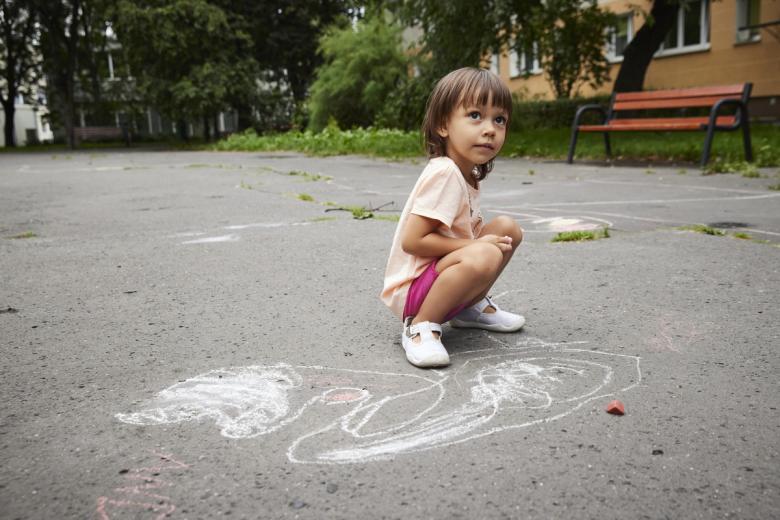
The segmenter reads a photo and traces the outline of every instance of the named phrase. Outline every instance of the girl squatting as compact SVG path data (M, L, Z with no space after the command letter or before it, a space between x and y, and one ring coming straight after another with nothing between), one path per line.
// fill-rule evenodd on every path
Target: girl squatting
M525 322L524 317L498 308L488 297L489 291L522 241L523 231L511 217L501 215L485 224L479 206L480 184L492 169L493 161L504 143L512 109L511 93L497 76L484 69L462 68L448 74L438 82L429 98L422 130L429 160L407 200L395 232L385 274L382 301L403 321L402 344L409 362L418 367L448 366L450 357L442 343L442 323L449 322L453 327L478 328L500 332L511 332L521 329Z

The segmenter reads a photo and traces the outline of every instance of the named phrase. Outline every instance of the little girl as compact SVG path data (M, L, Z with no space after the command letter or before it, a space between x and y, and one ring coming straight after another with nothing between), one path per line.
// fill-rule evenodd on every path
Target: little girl
M487 297L488 292L509 261L522 239L522 230L512 218L502 215L484 224L479 205L480 183L492 169L493 161L504 143L512 109L511 93L497 76L485 69L463 68L448 74L437 83L428 101L422 130L429 160L407 200L397 227L387 265L381 298L404 323L402 344L409 362L419 367L446 366L450 357L441 342L441 324L449 321L453 327L470 327L502 332L518 331L526 322L522 316L501 310Z

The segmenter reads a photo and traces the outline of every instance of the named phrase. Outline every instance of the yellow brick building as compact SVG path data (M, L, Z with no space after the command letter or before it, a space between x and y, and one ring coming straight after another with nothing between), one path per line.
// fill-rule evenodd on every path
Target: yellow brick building
M691 87L753 82L753 98L751 102L751 115L780 118L780 0L688 0L678 10L676 24L647 70L644 89L658 89ZM619 22L608 47L608 55L611 63L610 80L595 92L586 86L577 93L583 96L610 92L622 61L622 50L646 20L640 12L632 12L632 5L649 12L653 2L646 0L600 0L599 5L619 15ZM492 67L522 99L553 98L552 90L533 56L517 56L515 52L493 57ZM531 73L530 77L523 77L526 70ZM747 25L753 28L739 30Z

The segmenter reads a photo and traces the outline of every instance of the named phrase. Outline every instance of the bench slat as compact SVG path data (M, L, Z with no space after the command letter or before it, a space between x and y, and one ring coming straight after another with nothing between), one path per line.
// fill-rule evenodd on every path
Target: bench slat
M579 130L585 132L628 131L680 131L701 130L703 125L708 124L708 118L701 118L639 119L612 120L608 125L583 125L579 126ZM732 116L717 117L716 125L721 126L729 126L735 124L736 118Z
M654 109L680 108L701 107L711 107L720 100L725 98L732 99L740 99L740 95L730 95L728 96L710 96L683 98L664 99L637 101L623 101L614 103L612 108L614 111L629 110Z
M734 85L705 87L681 89L673 89L657 91L650 91L617 93L615 101L638 101L662 99L669 99L689 97L709 97L716 96L720 97L737 95L741 96L745 87L744 83Z
M668 124L709 124L709 117L681 117L679 118L638 118L616 119L611 120L608 124L614 126L643 124L647 125ZM717 126L733 125L736 121L736 116L719 116L716 121Z

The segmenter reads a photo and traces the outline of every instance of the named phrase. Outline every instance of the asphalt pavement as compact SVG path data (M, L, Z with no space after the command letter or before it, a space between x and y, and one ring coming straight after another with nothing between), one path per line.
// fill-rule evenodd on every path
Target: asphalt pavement
M359 157L314 158L296 154L135 151L0 154L0 519L124 518L773 518L780 509L780 198L778 169L762 169L760 179L733 174L702 176L695 167L635 167L501 159L483 185L482 209L486 216L513 215L525 230L525 241L492 292L497 305L526 315L526 328L512 335L444 328L452 365L442 370L420 370L407 363L400 345L400 324L377 298L397 217L425 161L390 162ZM551 242L560 231L592 231L602 237L606 228L609 238L578 242ZM605 412L613 399L625 404L625 416Z

